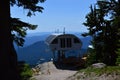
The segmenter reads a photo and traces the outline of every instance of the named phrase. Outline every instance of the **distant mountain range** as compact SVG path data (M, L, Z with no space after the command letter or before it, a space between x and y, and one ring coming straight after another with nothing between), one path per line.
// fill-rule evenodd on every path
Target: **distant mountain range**
M34 43L33 44L26 47L20 48L17 50L18 54L18 58L21 62L21 60L27 61L25 62L32 64L36 64L40 59L47 59L45 61L50 60L52 56L51 50L50 52L48 46L43 42L45 41L39 41ZM45 60L41 61L43 62Z
M36 65L37 63L41 63L47 61L49 61L52 57L52 52L49 48L45 43L46 42L44 42L46 38L50 35L50 33L46 33L42 34L42 32L40 35L36 34L38 35L27 36L25 40L26 40L24 47L15 47L17 52L19 62L20 61L25 61L30 64L32 65ZM81 54L83 54L87 52L88 45L90 44L90 40L93 38L89 37L84 37L80 36L80 33L74 33L76 36L80 38L83 43L82 49L80 51Z

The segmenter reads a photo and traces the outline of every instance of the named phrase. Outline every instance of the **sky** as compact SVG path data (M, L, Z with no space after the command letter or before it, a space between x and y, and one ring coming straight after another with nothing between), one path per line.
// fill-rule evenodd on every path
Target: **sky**
M11 16L13 17L20 18L20 20L24 21L29 23L38 25L37 29L35 30L30 31L32 30L27 31L31 33L38 32L54 32L56 31L63 32L64 29L64 27L66 32L87 32L87 28L83 25L83 22L85 22L85 16L90 12L90 8L89 8L91 4L95 4L96 2L96 0L47 0L43 3L38 4L44 8L43 13L39 13L37 12L35 16L27 17L26 14L27 16L27 11L22 8L19 8L15 6L11 8Z

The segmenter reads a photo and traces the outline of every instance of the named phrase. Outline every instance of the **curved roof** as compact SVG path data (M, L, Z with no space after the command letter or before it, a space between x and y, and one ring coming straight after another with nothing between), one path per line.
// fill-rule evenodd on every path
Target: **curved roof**
M51 44L53 40L57 38L57 37L64 36L71 36L75 38L76 38L81 42L79 38L72 34L62 34L58 33L60 34L52 34L49 36L47 38L45 42L48 44Z

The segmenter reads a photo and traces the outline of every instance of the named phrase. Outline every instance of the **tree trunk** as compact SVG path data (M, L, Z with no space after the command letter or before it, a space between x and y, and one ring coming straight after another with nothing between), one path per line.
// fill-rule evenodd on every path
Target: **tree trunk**
M0 25L0 80L19 80L17 69L17 58L15 50L13 45L13 41L11 37L10 21L10 1L8 0L1 0L0 3L0 22L1 20Z

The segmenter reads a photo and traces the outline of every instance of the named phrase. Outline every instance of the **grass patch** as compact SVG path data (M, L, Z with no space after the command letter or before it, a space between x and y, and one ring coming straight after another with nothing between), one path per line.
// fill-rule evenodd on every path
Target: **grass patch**
M89 74L94 73L99 76L105 73L106 74L110 74L114 73L120 75L120 66L107 66L103 68L97 68L89 67L85 69L83 69L77 72L80 73L78 72L83 72L87 75L91 75Z

